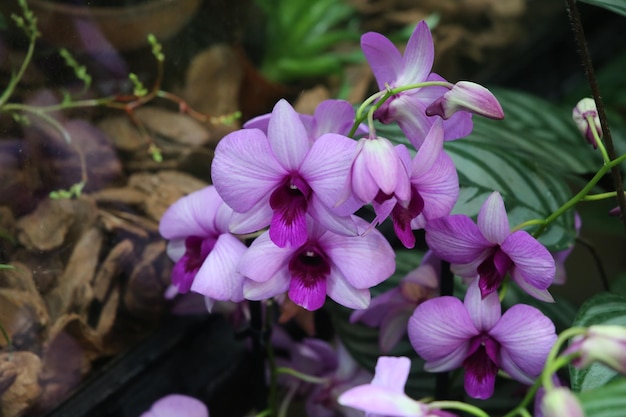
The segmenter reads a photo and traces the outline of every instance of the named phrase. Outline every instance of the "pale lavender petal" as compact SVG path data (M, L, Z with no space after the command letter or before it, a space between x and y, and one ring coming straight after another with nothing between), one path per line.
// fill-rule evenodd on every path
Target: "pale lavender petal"
M327 279L320 278L312 279L304 279L301 277L292 275L289 286L288 295L293 302L307 310L312 311L317 310L322 307L325 302L328 284Z
M522 290L533 297L541 301L552 303L554 302L554 299L550 293L546 288L542 290L535 287L523 279L517 268L513 267L511 271L511 275L513 280Z
M352 217L348 215L342 216L336 214L336 211L328 207L317 198L314 195L309 202L308 207L308 212L310 216L330 231L346 236L358 236L358 229Z
M357 146L357 153L352 164L349 175L352 191L357 198L362 204L366 204L373 200L378 193L379 189L375 179L370 172L367 165L367 161L364 155L364 140L370 140L368 139L362 139Z
M492 244L483 237L479 230L477 225L468 217L464 215L453 215L445 217L434 219L428 222L425 227L426 233L426 241L430 249L440 258L455 264L462 264L469 263L484 255L485 250L491 248Z
M184 395L176 394L170 394L156 401L152 406L150 410L142 414L141 417L178 417L183 415L187 417L209 417L209 413L205 404L195 398Z
M273 152L284 168L290 171L294 171L298 169L310 147L309 137L299 116L286 100L282 99L275 105L269 122L267 137Z
M239 302L243 300L243 276L237 271L237 267L241 258L246 251L246 246L239 240L232 235L228 234L222 234L198 271L190 289L195 292L202 294L215 300Z
M270 279L282 269L287 269L288 262L294 252L297 248L281 248L275 245L271 240L267 231L255 239L248 249L243 255L238 268L240 273L251 280L259 282L264 282Z
M186 251L185 239L174 239L169 241L166 248L166 252L168 256L173 262L177 262L181 258L183 257Z
M472 114L467 112L462 111L456 113L448 119L443 121L444 133L444 141L449 141L464 137L470 134L473 128ZM439 97L447 92L449 90L444 87L427 87L419 90L417 94L418 94L420 98L427 106ZM444 78L435 73L431 73L426 80L431 81L446 81Z
M244 213L233 212L229 220L229 231L232 233L239 234L254 233L268 226L271 222L273 211L269 203L269 200L270 194L263 198L248 211Z
M373 32L368 32L361 36L361 48L377 81L380 90L384 90L387 84L393 85L403 69L403 58L395 45L388 39L379 33Z
M379 189L388 195L393 193L398 182L398 170L400 161L393 144L388 140L384 138L379 138L375 139L361 139L359 144L363 144L363 149L360 157L364 159L365 167L369 172ZM375 195L365 201L370 202Z
M405 300L403 305L390 308L383 316L383 320L380 326L379 333L379 346L382 353L389 353L407 333L407 325L410 317L414 309L414 305L410 305Z
M337 267L348 282L356 288L366 289L376 285L388 278L395 271L395 253L386 239L378 230L373 230L364 236L348 237L328 232L318 242L333 264Z
M457 297L444 296L428 300L418 306L409 320L408 329L409 338L414 349L427 363L436 362L442 366L437 370L451 370L461 365L466 356L457 354L466 350L471 338L479 334L472 321L464 305Z
M354 287L350 284L336 267L331 266L331 271L326 283L327 287L326 290L328 296L336 302L346 307L354 309L363 309L368 307L371 297L369 289L359 289Z
M267 197L278 185L282 183L287 173L275 157L270 148L267 138L260 130L252 129L244 129L229 134L220 141L216 148L211 171L212 180L222 199L234 210L238 212L246 212L262 199Z
M314 120L312 128L312 134L315 139L327 133L334 133L347 135L355 120L355 112L353 107L349 102L342 100L323 100L317 107L314 114Z
M411 362L409 358L405 357L391 357L383 356L378 358L375 370L375 376L370 385L388 389L395 392L404 393L404 387L408 378L411 366Z
M354 408L378 415L406 417L419 417L426 416L426 407L422 404L412 399L405 394L368 384L349 389L339 396L338 403L342 405Z
M479 279L475 279L468 287L464 301L464 304L476 328L481 331L487 331L490 329L497 323L501 316L501 307L497 292L494 292L488 295L483 299L478 284Z
M334 207L341 197L357 146L356 141L341 135L329 133L322 136L316 140L307 155L299 170L300 174L320 200L328 207ZM361 206L355 200L349 200L351 206L342 205L344 215L352 213Z
M519 381L529 383L542 372L548 354L557 338L554 325L551 320L534 307L518 304L506 311L498 322L488 333L501 345L501 368Z
M409 40L404 53L403 62L401 73L396 82L396 86L400 86L417 83L424 81L431 71L434 58L434 46L431 33L429 28L425 21L419 22Z
M424 202L424 206L422 213L425 220L430 220L446 216L450 213L458 198L459 190L459 183L456 169L452 160L448 155L442 152L438 157L429 171L419 176L411 179L411 183L418 191Z
M436 118L427 116L425 112L426 104L420 100L419 94L410 95L400 93L389 105L389 116L398 123L398 125L409 141L415 148L419 150L429 131Z
M525 231L517 231L512 234L502 243L501 248L509 257L514 262L516 276L514 277L517 282L520 278L539 290L544 290L548 288L552 282L554 278L556 268L554 259L547 249L533 237Z
M502 119L504 114L499 102L489 90L478 84L466 81L460 81L454 85L452 89L436 100L426 109L426 113L430 116L437 115L445 119L449 119L454 114L459 111L465 111L485 117L495 119Z
M286 268L279 270L270 280L263 282L258 282L248 279L244 280L243 290L245 299L252 300L265 300L285 293L288 291L291 279L289 272Z
M433 124L428 133L424 141L412 163L411 168L411 177L418 177L429 171L442 151L443 151L443 128L441 120L437 120Z
M203 237L218 234L214 222L219 206L224 203L213 185L194 192L178 200L167 209L160 220L159 227L159 231L162 237L166 239L178 239L190 236L194 236Z
M382 223L391 213L398 201L394 198L390 198L381 203L375 202L377 201L372 201L372 206L376 214L376 218L372 221L372 228L378 224Z
M214 225L216 230L219 234L226 233L230 232L230 224L231 218L234 212L227 204L224 203L219 205L217 212L214 219Z
M367 309L357 310L352 313L350 317L350 323L354 323L359 321L370 327L376 327L380 326L386 312L389 311L390 307L404 301L404 299L398 287L396 287L373 298Z
M499 192L493 192L482 205L478 215L477 223L481 232L486 239L495 244L501 244L509 236L510 232L509 222L503 200Z
M243 126L244 129L258 129L262 131L267 134L268 129L269 121L271 117L271 113L267 113L253 118L245 122Z

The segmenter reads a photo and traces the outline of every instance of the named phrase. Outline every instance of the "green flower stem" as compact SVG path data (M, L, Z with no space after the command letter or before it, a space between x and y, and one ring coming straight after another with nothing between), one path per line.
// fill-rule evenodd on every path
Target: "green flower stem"
M525 417L532 417L532 416L528 410L524 408L519 408L518 411L520 415L520 416Z
M519 224L510 230L512 231L510 232L514 232L522 229L529 226L536 225L541 225L543 224L545 220L543 219L532 219Z
M353 137L359 125L369 117L378 109L391 97L399 93L404 91L426 87L435 86L446 87L444 88L452 89L455 84L443 81L425 81L425 82L413 84L382 90L374 94L364 101L358 109L356 113L355 121L348 135L349 137ZM368 112L364 114L366 108L371 105L372 105ZM372 103L379 98L381 98L374 104Z
M11 78L0 99L0 110L2 110L4 106L9 99L13 93L15 89L21 80L26 70L32 59L34 53L36 40L40 35L35 26L34 30L27 31L29 38L29 44L26 55L17 73L13 76Z
M596 125L594 121L594 117L590 115L586 115L586 120L590 128L597 146L602 154L603 160L606 165L611 160L596 128Z
M291 368L285 367L279 367L275 369L277 374L284 374L288 375L293 376L303 381L315 384L323 384L328 382L328 378L322 378L302 373Z
M599 193L601 194L588 195L582 198L581 201L595 201L602 200L618 196L616 191L611 191L613 192Z
M466 403L455 401L434 401L436 402L429 403L428 407L432 409L452 409L461 410L479 417L489 417L489 414L477 407Z
M544 232L548 225L559 217L565 212L584 198L604 175L609 172L612 168L617 166L624 161L626 161L626 154L624 154L619 157L604 164L591 180L586 184L584 188L568 201L550 215L546 219L537 221L536 219L528 222L537 222L541 226L532 234L536 238L538 237Z

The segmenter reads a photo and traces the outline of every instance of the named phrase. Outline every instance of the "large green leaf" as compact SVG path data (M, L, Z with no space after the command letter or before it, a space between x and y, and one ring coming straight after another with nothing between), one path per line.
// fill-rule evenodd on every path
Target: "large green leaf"
M574 326L578 326L587 327L592 325L607 324L626 326L626 297L617 294L609 293L603 293L595 296L582 305L574 321ZM573 390L582 392L594 389L603 386L617 376L617 372L599 363L594 363L589 368L579 369L570 365L571 384Z
M620 15L626 16L626 0L580 0L586 3L605 8L615 13L622 14Z
M626 413L626 377L621 377L601 387L577 394L580 400L586 415L590 417L623 417Z

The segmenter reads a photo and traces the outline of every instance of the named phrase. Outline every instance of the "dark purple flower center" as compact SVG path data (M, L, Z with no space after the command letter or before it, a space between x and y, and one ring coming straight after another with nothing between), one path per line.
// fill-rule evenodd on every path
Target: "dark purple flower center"
M274 191L270 197L270 205L273 211L273 215L270 226L270 237L275 244L281 247L290 246L298 246L302 244L306 241L306 214L308 203L308 199L311 194L311 189L305 181L296 174L292 174L278 187Z
M485 399L490 397L493 393L495 378L499 368L499 363L498 358L500 347L499 343L486 334L481 334L470 339L470 347L468 355L463 362L463 366L465 369L465 388L469 395L475 398Z
M479 284L482 298L483 298L497 290L513 263L509 256L501 250L498 245L487 258L478 266L477 271L480 277Z
M289 292L290 299L299 305L309 310L315 310L321 307L325 301L326 293L326 280L330 273L330 265L324 253L315 244L306 244L296 252L289 262L288 268L291 276Z
M410 224L412 220L422 213L424 206L424 201L415 186L411 185L411 197L406 207L398 202L397 201L390 215L393 222L394 230L396 234L405 247L409 248L413 248L415 244L415 238ZM380 190L374 200L378 203L381 204L393 196L385 194Z
M194 236L190 236L185 239L185 253L175 264L172 271L172 284L177 288L180 293L184 293L188 292L198 271L214 246L216 242L216 238L210 237L205 238Z

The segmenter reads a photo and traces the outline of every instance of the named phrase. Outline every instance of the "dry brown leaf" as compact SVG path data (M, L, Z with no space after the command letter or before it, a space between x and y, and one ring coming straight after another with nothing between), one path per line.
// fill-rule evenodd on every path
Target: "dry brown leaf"
M9 360L14 363L17 370L17 376L13 383L9 388L2 396L0 403L0 407L1 415L7 417L19 417L25 414L28 410L36 404L40 397L42 392L39 380L42 368L42 363L39 357L32 352L24 351L0 353L0 363Z
M179 113L156 107L141 107L135 111L137 118L151 131L174 142L190 146L203 146L209 142L210 136L208 129L196 120L185 114Z

